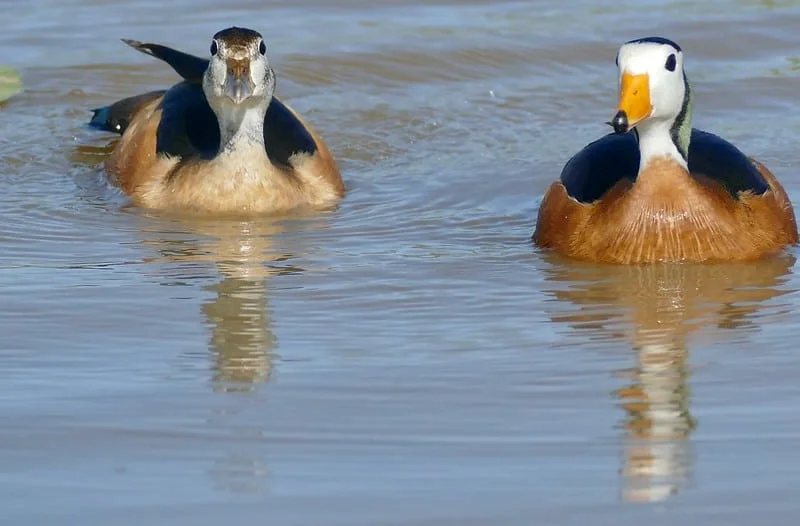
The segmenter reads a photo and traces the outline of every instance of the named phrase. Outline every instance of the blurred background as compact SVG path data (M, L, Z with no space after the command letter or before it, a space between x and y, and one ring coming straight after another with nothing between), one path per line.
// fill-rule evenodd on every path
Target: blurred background
M799 1L641 1L323 0L130 2L1 0L0 62L22 74L24 91L0 105L0 516L9 524L220 524L428 525L681 523L738 525L796 521L797 453L800 361L793 338L799 323L795 253L748 265L613 267L580 264L540 252L529 244L541 196L571 154L605 133L616 103L615 50L626 40L660 34L684 47L687 74L695 89L694 125L722 135L772 168L796 204L800 198ZM349 194L335 212L247 221L180 220L131 207L104 183L100 165L113 146L113 136L88 129L89 109L177 81L170 67L123 45L120 37L156 42L205 57L213 33L234 24L262 32L278 77L278 93L320 131L340 164Z

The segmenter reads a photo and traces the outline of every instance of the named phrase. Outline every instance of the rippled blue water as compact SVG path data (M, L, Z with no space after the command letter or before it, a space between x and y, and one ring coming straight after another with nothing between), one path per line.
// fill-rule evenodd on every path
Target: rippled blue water
M800 509L790 497L800 481L794 450L800 430L795 333L798 322L794 251L776 260L746 265L605 268L571 262L536 251L528 242L540 197L569 155L604 131L617 90L613 56L622 40L659 33L681 42L696 89L695 124L724 135L771 167L797 203L800 129L798 106L797 2L483 2L322 2L142 2L119 4L74 0L28 4L0 2L7 23L0 37L4 61L21 69L28 90L0 109L0 516L9 524L333 524L362 525L613 524L790 524ZM320 129L343 168L349 194L335 213L271 221L182 221L127 207L123 198L104 186L97 167L111 138L84 128L89 108L175 81L171 70L117 42L121 37L162 42L202 55L213 32L232 23L248 25L267 35L281 95Z

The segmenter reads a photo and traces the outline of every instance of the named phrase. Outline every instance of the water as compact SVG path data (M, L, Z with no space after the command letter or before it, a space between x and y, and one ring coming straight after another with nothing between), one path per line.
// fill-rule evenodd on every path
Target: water
M798 324L796 250L771 261L742 265L613 268L579 264L537 251L528 243L540 198L569 155L604 132L616 100L615 48L630 38L660 33L681 43L696 92L695 125L722 134L771 167L797 204L800 194L797 29L800 1L492 2L479 0L292 2L138 2L125 5L83 0L19 3L3 0L2 61L22 70L28 91L0 109L0 516L3 524L219 524L433 525L678 523L740 525L796 522L800 507L793 498L800 479L795 450L800 431L795 328ZM87 109L176 81L169 68L120 44L119 37L155 41L205 55L211 34L234 23L264 32L278 76L278 93L314 124L339 160L349 191L338 210L324 214L245 222L181 220L128 207L122 197L104 186L97 167L109 150L110 137L85 128Z

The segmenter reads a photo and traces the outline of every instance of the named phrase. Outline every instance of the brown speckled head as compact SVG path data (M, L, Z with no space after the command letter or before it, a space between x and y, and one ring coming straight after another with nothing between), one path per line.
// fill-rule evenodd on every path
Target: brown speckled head
M210 61L203 80L204 92L209 103L215 111L228 103L254 105L268 104L274 92L275 84L274 73L268 62L266 45L261 34L251 29L235 27L231 27L215 33L210 46Z
M224 42L227 46L232 47L238 46L241 47L247 47L255 42L256 46L263 38L261 34L256 31L246 28L242 28L234 26L220 31L213 36L213 40Z

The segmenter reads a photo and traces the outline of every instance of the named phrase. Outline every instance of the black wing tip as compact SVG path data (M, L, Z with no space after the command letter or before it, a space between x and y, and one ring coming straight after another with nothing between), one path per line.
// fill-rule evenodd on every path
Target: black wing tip
M143 42L137 40L120 38L120 40L124 43L133 48L141 52L149 55L153 55L152 44Z
M103 107L93 108L88 111L92 111L92 116L89 121L88 125L93 128L104 130L111 131L109 125L109 119L110 107L108 106Z
M120 134L123 130L122 122L116 122L112 115L112 106L102 106L104 107L93 108L89 110L93 113L88 123L88 127L99 130L116 133Z

